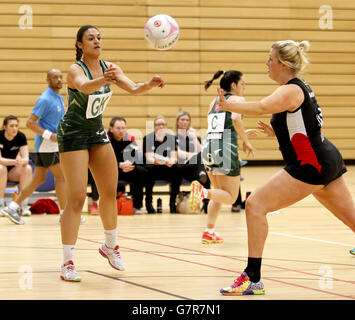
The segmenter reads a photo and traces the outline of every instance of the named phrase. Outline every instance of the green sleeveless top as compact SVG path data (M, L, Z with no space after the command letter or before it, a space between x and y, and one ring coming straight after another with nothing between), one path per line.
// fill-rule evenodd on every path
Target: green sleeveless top
M82 132L91 131L95 131L103 127L102 118L102 114L107 104L111 97L112 93L110 89L110 85L106 84L98 90L88 95L81 92L75 89L68 88L68 109L59 126L59 134L68 133L79 130ZM89 70L83 61L78 61L75 63L82 67L88 79L93 80ZM104 61L100 60L100 64L104 73L107 67Z
M233 125L232 116L231 112L225 111L214 111L220 98L217 98L213 106L208 114L208 121L207 140L221 140L223 139L225 143L229 142L237 147L237 134ZM225 94L224 96L226 100L233 95L229 94Z

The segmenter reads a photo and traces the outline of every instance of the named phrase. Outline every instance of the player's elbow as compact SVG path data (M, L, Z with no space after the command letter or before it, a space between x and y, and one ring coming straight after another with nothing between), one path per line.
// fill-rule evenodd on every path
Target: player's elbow
M27 128L32 129L34 125L34 120L30 118L26 121L26 126Z
M260 100L258 104L258 108L256 108L257 114L255 115L262 115L270 113L270 111L267 104L266 104L264 100Z
M136 96L139 95L143 94L145 91L141 88L144 86L139 86L141 85L137 84L132 88L130 89L129 93Z
M133 90L129 93L132 95L137 96L141 94L142 93L138 90Z

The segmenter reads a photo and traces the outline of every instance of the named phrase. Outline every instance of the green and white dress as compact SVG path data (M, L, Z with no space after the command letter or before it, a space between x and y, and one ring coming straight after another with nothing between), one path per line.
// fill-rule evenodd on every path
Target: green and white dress
M219 98L217 98L211 110L208 115L208 126L207 135L202 147L202 159L207 172L213 171L216 173L231 176L236 176L240 175L240 167L238 153L238 141L237 134L233 125L232 116L231 112L225 111L215 111ZM226 101L231 95L226 93L225 97Z
M64 152L87 149L94 146L110 143L102 121L102 115L112 95L109 84L106 84L98 90L88 95L81 92L75 89L68 88L68 109L62 120L60 121L57 132L59 151L60 153ZM75 63L82 67L87 77L91 80L93 80L89 70L82 60ZM100 60L100 64L104 73L107 67L104 61Z

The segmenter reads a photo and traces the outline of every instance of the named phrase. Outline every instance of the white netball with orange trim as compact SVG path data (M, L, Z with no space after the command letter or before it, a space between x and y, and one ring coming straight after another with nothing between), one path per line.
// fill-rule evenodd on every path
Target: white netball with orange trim
M159 14L150 18L145 25L144 30L145 37L151 46L158 50L167 50L171 48L178 41L180 32L178 23L171 16L164 14Z

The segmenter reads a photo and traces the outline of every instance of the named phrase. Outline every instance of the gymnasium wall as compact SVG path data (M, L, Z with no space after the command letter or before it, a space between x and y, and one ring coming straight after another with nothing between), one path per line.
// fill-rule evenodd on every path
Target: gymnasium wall
M66 79L66 72L75 59L75 38L78 28L85 24L94 24L100 29L103 40L103 50L102 59L118 63L126 74L137 83L145 81L155 74L159 74L167 81L164 89L155 88L150 93L139 96L132 96L117 87L113 88L114 94L104 116L104 122L107 128L110 118L117 115L126 117L129 129L140 142L146 131L152 131L152 120L158 115L165 114L170 129L174 129L176 115L180 109L189 111L193 118L192 125L204 136L207 123L206 116L210 102L216 94L217 82L206 92L203 88L203 82L211 78L216 70L238 69L244 73L247 85L245 96L247 100L259 99L273 91L277 87L267 76L266 62L271 44L275 41L284 39L309 40L311 44L310 57L311 63L303 77L313 87L323 112L325 122L323 132L341 151L345 159L355 159L355 0L284 0L255 0L251 1L225 0L175 0L58 0L54 2L47 0L8 1L0 0L0 122L8 114L19 115L21 130L27 135L31 152L33 148L34 133L25 127L25 123L38 97L46 88L46 72L51 68L59 68ZM179 42L169 51L155 51L148 46L143 34L143 27L148 18L159 13L165 13L174 17L180 25L181 33ZM254 160L281 160L276 141L261 135L252 142L257 149ZM245 116L244 121L246 128L255 128L258 118L268 122L269 116L257 117ZM65 84L61 92L66 102Z

